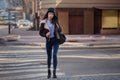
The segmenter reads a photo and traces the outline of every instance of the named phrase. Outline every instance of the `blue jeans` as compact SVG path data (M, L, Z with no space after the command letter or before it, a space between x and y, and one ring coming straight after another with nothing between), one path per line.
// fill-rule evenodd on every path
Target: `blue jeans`
M47 56L47 60L48 68L52 67L51 66L51 61L53 55L53 69L56 70L57 66L57 55L59 47L59 44L58 39L54 38L49 38L51 39L47 39L46 42L46 46Z

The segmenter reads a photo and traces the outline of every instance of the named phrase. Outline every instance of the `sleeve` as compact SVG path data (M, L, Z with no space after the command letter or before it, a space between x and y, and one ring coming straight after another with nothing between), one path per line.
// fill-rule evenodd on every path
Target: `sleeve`
M59 32L62 32L62 29L60 24L59 23L58 21L57 24Z
M39 35L43 37L46 37L46 33L50 30L44 29L44 27L45 23L41 23L39 29Z

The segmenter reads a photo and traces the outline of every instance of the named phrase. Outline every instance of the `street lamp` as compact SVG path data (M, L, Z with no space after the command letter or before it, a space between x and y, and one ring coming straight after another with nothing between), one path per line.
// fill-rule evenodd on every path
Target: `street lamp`
M11 4L9 3L8 9L9 17L8 15L9 20L8 27L8 34L10 34L11 33L10 28L11 27L10 22L10 14L11 16L10 12L11 8Z
M8 15L9 19L8 28L8 34L11 34L11 30L9 29L11 29L10 20L10 14L11 16L10 12L10 8L8 8L9 16Z
M8 10L9 15L8 16L9 23L8 24L8 34L11 34L11 22L10 24L11 18L11 11L15 11L13 12L18 11L20 11L24 9L21 7L12 7L14 8L9 7ZM16 20L16 16L15 14L15 18Z

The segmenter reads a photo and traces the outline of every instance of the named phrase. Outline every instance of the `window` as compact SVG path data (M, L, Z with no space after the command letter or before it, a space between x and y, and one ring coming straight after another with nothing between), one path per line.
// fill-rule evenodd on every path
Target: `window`
M119 26L119 16L118 12L119 14L118 10L103 10L102 13L102 28L118 28Z

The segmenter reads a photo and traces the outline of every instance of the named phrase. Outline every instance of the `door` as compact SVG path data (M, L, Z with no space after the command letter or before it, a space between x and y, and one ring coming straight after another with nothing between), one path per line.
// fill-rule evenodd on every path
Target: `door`
M72 35L76 35L83 34L83 17L78 15L71 15L69 21L69 26L70 26L69 30L69 34Z
M69 20L68 22L69 18L69 14L66 10L66 12L64 11L60 11L59 10L58 15L60 22L60 24L62 28L62 32L65 34L68 34L69 32L69 25L68 24Z
M100 34L101 29L102 25L102 10L98 9L95 9L94 12L95 16L94 14L94 34Z

